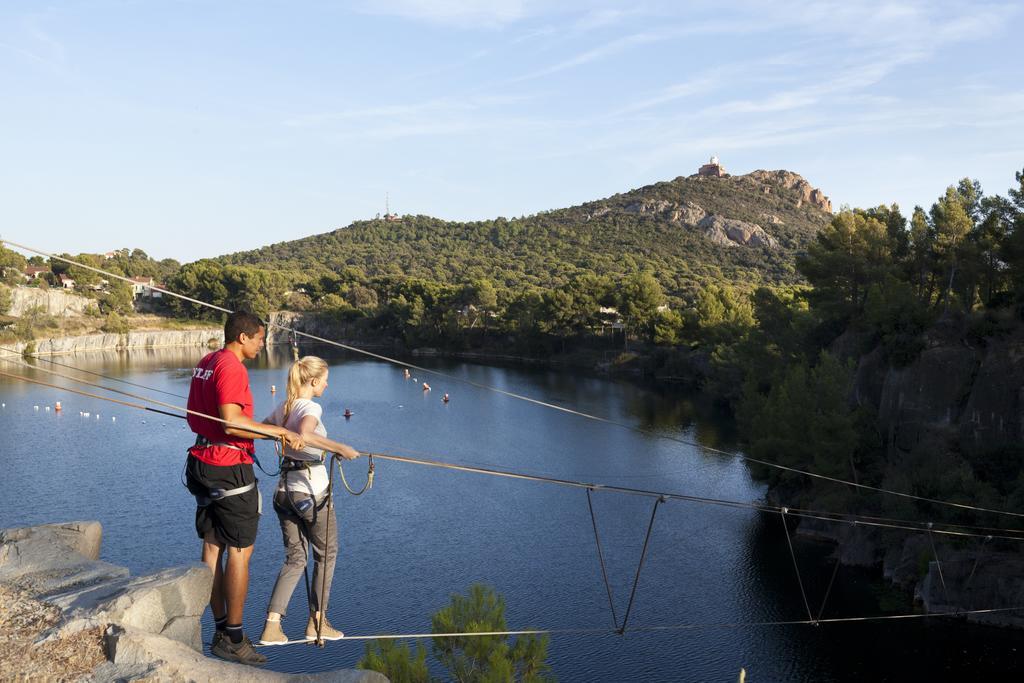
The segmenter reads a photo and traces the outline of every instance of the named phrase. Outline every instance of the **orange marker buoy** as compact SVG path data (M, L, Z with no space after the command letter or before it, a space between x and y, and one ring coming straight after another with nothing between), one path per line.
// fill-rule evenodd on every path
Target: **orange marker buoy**
M428 383L424 382L422 385L423 391L430 391L431 389Z
M271 385L271 393L274 394L276 393L276 385Z
M62 411L62 406L60 401L56 401L55 404L54 409L59 412Z

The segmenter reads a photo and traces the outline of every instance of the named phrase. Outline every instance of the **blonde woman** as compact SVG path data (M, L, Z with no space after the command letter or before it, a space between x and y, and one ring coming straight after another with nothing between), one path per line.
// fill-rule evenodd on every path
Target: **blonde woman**
M260 645L282 645L289 642L280 625L297 583L306 568L308 544L313 546L314 566L310 589L309 619L304 639L317 638L317 620L320 620L320 637L326 640L339 640L344 634L330 626L325 617L338 549L337 524L332 505L328 504L328 474L324 460L327 453L336 453L349 460L358 457L359 453L347 445L327 439L321 417L323 408L312 399L322 396L328 385L329 370L326 361L314 356L305 356L295 361L289 370L286 398L263 423L286 427L303 436L305 447L300 450L286 448L278 487L272 504L279 518L285 547L285 562L277 578L268 608L267 618Z

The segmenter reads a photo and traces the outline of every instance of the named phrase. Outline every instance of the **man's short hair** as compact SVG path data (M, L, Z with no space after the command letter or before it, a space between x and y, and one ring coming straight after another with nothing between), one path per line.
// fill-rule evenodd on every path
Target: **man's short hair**
M243 333L250 337L255 336L258 332L260 327L264 327L264 324L259 317L252 313L247 311L237 311L228 315L224 326L225 344L239 341L239 337Z

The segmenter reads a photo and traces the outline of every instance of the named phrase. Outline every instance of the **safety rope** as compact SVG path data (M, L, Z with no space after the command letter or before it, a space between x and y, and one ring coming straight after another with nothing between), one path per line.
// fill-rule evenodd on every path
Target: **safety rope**
M841 557L837 549L835 565L834 563L832 574L822 600L817 616L816 621L820 622L830 595L832 587L838 573L841 562Z
M505 396L587 419L623 428L632 431L698 448L708 452L753 463L799 475L863 490L895 496L910 500L971 511L1024 518L1024 513L990 508L928 497L866 484L792 467L742 454L706 446L695 441L676 437L607 418L601 417L473 381L459 376L413 364L272 322L267 320L267 325L303 337L407 368L414 369ZM6 239L0 239L0 244L5 244L126 282L132 282L129 278L64 257ZM207 308L229 314L233 312L229 309L151 284L150 289Z
M5 347L0 347L0 352L6 352L13 355L38 361L42 361L57 366L73 370L79 373L86 374L111 381L182 399L187 399L187 396L153 387L106 375L96 372L88 370L69 364L59 362L43 355L19 353L17 350ZM30 367L40 370L43 369L26 363ZM0 359L10 361L10 358L4 358L0 357Z
M442 461L374 452L362 452L361 455L370 456L378 459L499 477L547 483L561 486L613 492L644 497L664 497L668 500L677 500L740 509L746 509L768 513L778 513L783 507L767 504L731 500L603 484L591 483L474 466L461 465ZM854 516L826 511L795 512L790 508L790 516L829 522L915 532L924 532L928 529L919 522L910 521L903 524L893 524L859 519ZM11 373L0 371L0 376L43 386L125 406L154 412L176 418L185 419L183 415L178 415L144 405L112 398ZM231 423L218 417L163 403L144 397L136 397L163 405L169 405L178 411L197 415L276 440L277 436L246 425ZM982 534L933 528L933 533L966 538L979 538L990 536L994 539L1017 541L1024 540L1022 536ZM100 388L122 394L128 393L104 387ZM69 379L91 386L95 386L81 380Z
M656 515L658 508L666 499L663 495L655 500L645 537L640 558L636 571L626 612L619 628L619 633L624 634L634 601L635 596L642 568L647 554L648 546Z
M796 558L785 516L788 511L784 507L780 512L780 516L794 570L798 583L804 605L808 616L808 620L815 621L811 611L799 568Z
M614 626L617 632L619 626L611 586L606 569L604 557L592 502L591 489L587 488L586 491L587 500L594 533L598 556L603 579L605 585Z
M928 529L927 534L932 551L936 564L946 604L950 604L948 591L942 568L942 564L937 551L931 529Z
M359 491L355 491L348 483L342 467L342 458L336 456L333 460L336 460L336 464L344 486L348 493L354 496L360 496L368 490L372 488L374 479L375 467L373 460L373 454L369 454L368 457L369 462L367 478L363 486Z
M374 457L435 467L584 488L588 494L588 504L591 491L601 489L613 492L656 497L633 583L628 607L622 623L611 633L625 634L641 571L644 563L657 510L660 504L670 499L682 500L769 512L780 512L785 525L785 515L789 512L787 508L650 491L589 483L431 461L419 460L408 457L374 453ZM978 614L1016 611L1024 608L1019 607L934 613L816 619L811 615L787 527L787 541L809 618L805 620L711 624L686 624L634 627L631 631L681 630L718 627L807 625ZM381 634L361 636L342 636L343 640L402 639L457 637L575 633L608 633L608 629L547 629L522 631L410 634ZM143 405L90 393L6 372L0 371L0 376L61 390L129 407L147 410L184 419L184 415L177 415ZM319 605L319 618L315 619L317 631L316 643L323 647L322 627L327 615L323 605ZM328 490L328 538L333 515L333 465ZM937 533L975 538L981 535L929 528L924 530L929 534ZM795 514L793 516L856 524L865 523L816 515ZM867 525L886 528L903 528L914 531L923 530L875 522ZM326 570L322 575L321 596L326 594ZM226 424L231 423L218 417L195 413ZM1018 537L997 537L1009 540L1023 540ZM325 547L324 560L326 565L329 550ZM173 406L177 410L190 413L196 412ZM105 387L99 387L111 391L127 393ZM266 434L269 438L278 439L277 435ZM260 431L240 426L255 433ZM998 538L987 534L986 539ZM596 519L592 519L596 532Z

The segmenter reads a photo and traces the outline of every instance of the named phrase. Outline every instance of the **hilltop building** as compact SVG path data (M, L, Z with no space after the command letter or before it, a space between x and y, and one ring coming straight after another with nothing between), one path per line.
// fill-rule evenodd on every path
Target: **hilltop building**
M726 175L726 172L723 166L721 165L717 156L712 156L707 164L701 166L698 171L698 176L721 177Z

